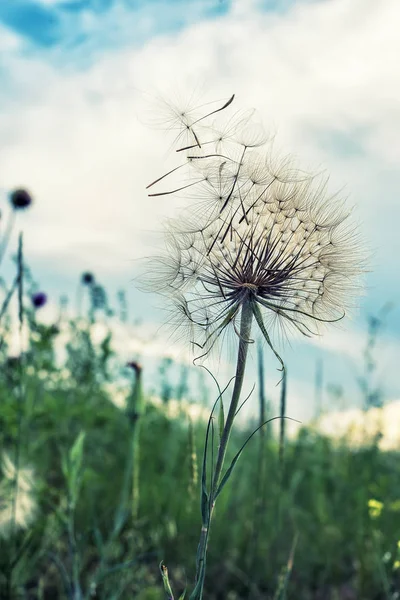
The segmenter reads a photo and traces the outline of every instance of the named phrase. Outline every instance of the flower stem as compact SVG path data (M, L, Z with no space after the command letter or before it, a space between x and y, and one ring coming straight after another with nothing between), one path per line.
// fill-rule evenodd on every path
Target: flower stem
M241 312L240 334L234 388L232 394L229 410L222 433L220 441L215 469L213 474L212 483L209 500L209 513L207 522L202 524L200 537L197 554L197 564L196 585L189 600L202 600L206 563L207 545L212 514L215 506L215 499L224 464L227 449L235 417L238 407L244 378L248 347L250 340L251 329L253 313L251 302L251 297L247 296L243 302Z
M239 344L235 380L234 387L228 414L221 438L218 452L217 459L213 481L213 494L217 490L223 467L227 448L233 425L234 420L239 403L244 378L248 348L250 341L251 329L253 313L251 303L251 299L246 298L242 306Z

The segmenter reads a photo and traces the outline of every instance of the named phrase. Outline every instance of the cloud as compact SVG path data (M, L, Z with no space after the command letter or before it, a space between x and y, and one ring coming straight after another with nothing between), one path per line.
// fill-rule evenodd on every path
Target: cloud
M330 329L325 335L317 338L310 338L307 342L321 350L329 370L330 363L335 361L332 356L336 355L352 374L354 379L365 374L366 360L365 352L368 341L367 332L354 327L347 330ZM370 373L375 385L382 389L384 394L388 392L392 395L398 393L397 369L400 359L400 340L387 328L377 336L372 353L376 369L375 373ZM331 369L330 377L334 375Z
M389 2L378 12L371 3L360 19L355 2L352 8L342 0L299 5L283 16L251 12L239 19L235 12L220 20L193 25L177 36L163 36L148 42L143 48L109 53L94 66L82 73L54 69L42 61L15 57L10 60L20 92L23 84L28 102L20 101L16 109L2 121L2 132L6 131L10 144L2 146L2 159L6 161L7 183L21 173L43 192L47 213L52 220L60 210L71 215L63 223L77 220L75 209L78 205L85 225L125 221L128 200L144 181L143 170L152 178L161 154L162 135L143 129L138 112L138 89L167 88L181 80L182 87L201 81L218 96L237 90L241 104L259 106L266 122L276 125L281 142L314 162L319 160L321 147L332 165L347 163L345 177L358 186L361 179L371 181L384 164L389 168L398 157L390 141L395 135L397 124L391 116L398 110L396 100L400 86L387 55L395 56L398 43L392 34L398 4ZM357 134L357 128L363 128L363 135L353 142L358 144L357 157L351 162L335 144L335 138L350 139ZM146 197L140 204L135 193L141 227L149 211ZM60 181L58 192L50 197L56 181ZM335 180L345 179L341 173L334 172ZM332 136L332 147L325 143Z
M330 0L294 3L283 12L270 12L255 3L234 2L213 18L202 18L197 3L190 19L171 33L160 25L164 18L178 21L179 4L152 13L150 23L143 12L142 34L128 36L136 15L121 2L105 18L84 12L86 42L67 53L65 48L54 54L27 56L11 29L3 43L8 70L8 83L0 125L1 188L28 185L35 196L35 207L19 221L25 232L25 246L31 265L50 274L79 272L83 261L104 280L116 276L126 282L134 270L133 259L149 252L158 240L154 233L163 218L176 211L177 201L147 198L145 186L174 163L166 154L171 138L145 126L148 99L154 90L202 89L209 98L227 98L235 91L238 106L258 108L267 127L277 133L277 146L296 153L305 166L326 167L331 173L332 188L345 185L363 223L363 230L374 250L374 273L368 276L372 308L400 290L393 277L400 248L397 226L400 216L398 197L400 154L400 81L396 61L400 48L397 26L400 16L398 0L390 0L379 6L370 0ZM350 340L324 338L331 349L350 348ZM117 48L107 45L107 30L125 42ZM85 54L95 44L97 61L84 63ZM97 45L104 36L107 50Z
M0 47L1 51L7 54L11 52L14 52L19 49L20 44L18 35L8 28L0 25Z

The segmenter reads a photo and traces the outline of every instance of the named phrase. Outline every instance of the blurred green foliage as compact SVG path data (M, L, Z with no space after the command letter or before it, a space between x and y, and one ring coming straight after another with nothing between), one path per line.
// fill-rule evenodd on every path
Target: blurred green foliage
M96 292L87 319L61 319L45 326L32 308L24 310L29 332L28 350L19 356L9 356L6 333L12 326L6 319L2 323L0 386L0 456L18 464L18 475L8 473L12 490L6 493L7 468L0 477L0 597L33 599L72 598L159 600L165 597L159 567L161 559L168 565L171 587L179 594L193 583L200 520L198 468L202 458L206 421L189 419L185 402L173 418L168 409L171 395L182 399L186 383L184 371L175 394L170 381L171 362L161 362L158 406L144 396L138 399L137 372L119 365L112 348L112 331L96 344L92 335L101 296L105 311L110 311L103 295ZM211 532L205 599L210 600L258 599L345 600L394 600L400 597L400 469L399 452L380 452L377 439L368 440L362 448L351 448L346 439L335 442L304 426L295 440L286 441L284 465L280 466L278 442L271 433L255 436L241 457L230 483L221 494ZM124 391L128 409L115 406L107 386L117 378ZM232 458L254 426L236 427L230 452ZM55 346L66 326L69 332L63 366L58 365ZM35 506L25 524L21 521L23 495ZM7 505L16 523L11 531L4 524ZM257 494L260 463L264 471L263 498ZM129 510L130 494L138 505ZM140 432L132 426L140 419ZM259 461L260 443L264 459ZM135 477L129 475L135 463ZM137 464L131 457L137 451Z

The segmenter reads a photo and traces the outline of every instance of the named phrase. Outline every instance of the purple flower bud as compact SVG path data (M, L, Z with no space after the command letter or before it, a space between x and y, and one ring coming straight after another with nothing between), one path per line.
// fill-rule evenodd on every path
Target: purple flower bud
M38 293L34 293L31 297L31 300L34 307L38 309L42 307L46 304L47 300L47 296L45 293L41 292L36 292Z
M24 209L30 206L32 202L32 197L28 191L24 189L20 188L21 189L17 189L10 193L9 198L13 208L16 210Z
M86 285L90 285L94 283L94 276L93 274L89 272L86 272L82 274L82 278L81 279L83 284Z

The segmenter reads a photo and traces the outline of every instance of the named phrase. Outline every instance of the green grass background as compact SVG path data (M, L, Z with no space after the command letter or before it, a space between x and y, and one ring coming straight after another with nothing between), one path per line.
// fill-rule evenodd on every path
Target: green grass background
M0 455L18 464L22 482L27 466L33 470L28 492L37 509L25 526L6 528L0 522L0 590L2 598L47 599L60 598L161 600L166 597L159 569L160 560L165 562L176 599L185 588L192 590L195 572L195 557L201 521L199 480L206 424L203 420L190 421L184 402L175 417L170 416L168 396L175 396L172 389L159 406L152 403L138 385L133 369L123 369L112 349L112 333L96 346L92 333L97 316L109 309L92 294L89 316L82 320L62 318L56 324L44 325L26 298L23 318L30 332L28 350L19 358L9 356L7 341L14 325L6 315L2 322L0 386ZM211 530L204 599L386 600L400 598L400 452L379 450L379 435L355 449L346 438L334 441L317 433L313 427L302 427L295 439L286 440L283 465L279 460L278 440L270 430L256 434L244 452L218 502ZM17 482L3 473L0 483L0 510L13 510ZM69 331L65 365L69 377L62 377L56 360L55 343L63 326ZM128 409L116 408L104 385L118 379L128 398ZM236 427L229 452L231 458L254 428L254 424ZM218 442L218 422L214 424L214 451ZM161 380L160 395L170 384ZM369 505L371 499L378 501L377 508ZM163 363L159 372L166 377Z

